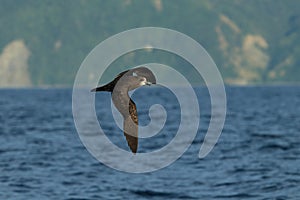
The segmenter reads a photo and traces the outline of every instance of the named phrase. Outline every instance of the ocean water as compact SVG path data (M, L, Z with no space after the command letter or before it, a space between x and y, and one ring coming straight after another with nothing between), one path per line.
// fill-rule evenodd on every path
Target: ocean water
M210 104L207 90L203 88L196 88L201 111L200 126L195 140L182 157L168 167L154 172L142 174L130 174L114 170L96 160L85 148L81 142L75 128L72 113L72 89L10 89L0 90L0 199L144 199L278 199L300 199L300 87L294 86L274 86L272 87L226 87L228 105L226 122L221 136L217 144L211 153L203 159L198 159L198 152L207 129L210 117ZM179 121L178 103L172 94L157 88L152 89L140 89L134 93L133 97L137 105L141 124L149 124L148 109L152 102L159 103L168 108L168 118L161 136L141 140L139 151L149 152L164 146L174 137ZM108 136L116 145L128 150L123 134L111 118L109 93L96 94L96 102L97 115Z

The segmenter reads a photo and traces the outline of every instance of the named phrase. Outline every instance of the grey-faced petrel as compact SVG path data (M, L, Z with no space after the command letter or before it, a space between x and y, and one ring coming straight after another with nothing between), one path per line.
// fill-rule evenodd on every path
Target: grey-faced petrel
M129 147L133 153L137 153L138 143L138 116L136 106L132 99L128 96L128 91L133 90L144 85L156 84L156 79L153 73L148 68L144 67L138 67L128 70L124 71L117 75L114 80L103 86L98 87L91 90L91 92L106 91L111 93L113 102L115 106L122 115L124 120L123 125L123 131L127 141Z

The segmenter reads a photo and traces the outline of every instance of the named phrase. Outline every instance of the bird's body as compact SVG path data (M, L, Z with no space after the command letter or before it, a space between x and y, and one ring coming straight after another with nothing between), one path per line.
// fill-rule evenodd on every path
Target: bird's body
M156 84L156 78L150 70L145 67L132 68L134 69L124 71L117 75L115 79L106 85L90 90L94 92L100 91L104 91L111 92L112 96L112 100L114 104L117 109L122 115L124 120L123 127L124 134L128 143L128 145L133 153L137 153L138 141L138 118L136 106L132 99L128 96L128 91L133 90L144 85Z

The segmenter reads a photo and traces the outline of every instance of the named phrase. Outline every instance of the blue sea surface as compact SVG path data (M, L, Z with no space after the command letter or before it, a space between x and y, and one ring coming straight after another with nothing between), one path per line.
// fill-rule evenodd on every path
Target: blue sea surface
M86 149L80 140L75 127L72 114L72 89L0 89L0 199L9 199L13 200L22 199L96 199L207 199L278 199L300 199L300 86L256 86L254 87L227 87L227 117L221 137L211 153L203 159L198 159L198 152L209 124L211 107L208 93L205 87L195 89L198 96L201 115L199 129L195 140L182 157L168 167L154 172L142 174L132 174L119 171L110 168L96 160ZM154 103L162 104L168 112L168 118L164 128L158 136L140 140L139 151L150 152L167 144L174 136L180 122L180 112L178 102L172 93L161 88L144 89L140 88L133 94L133 98L137 105L141 125L149 124L148 108ZM98 119L106 134L112 142L124 149L128 150L122 130L118 128L112 117L110 95L106 93L98 93L96 97L96 107Z

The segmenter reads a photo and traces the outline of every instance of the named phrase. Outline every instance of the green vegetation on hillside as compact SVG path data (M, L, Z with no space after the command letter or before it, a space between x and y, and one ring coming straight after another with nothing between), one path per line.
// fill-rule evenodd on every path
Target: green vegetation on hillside
M106 0L45 0L41 1L31 0L0 0L0 49L4 50L11 42L22 40L31 53L28 62L29 74L33 85L69 85L73 83L75 75L82 61L93 48L102 41L114 34L136 27L153 26L169 28L185 33L203 45L213 58L218 66L226 82L243 84L290 81L295 82L300 80L300 36L300 1L294 0L285 1L259 0L248 1L242 0L223 1L219 0L206 0L202 1L194 0L181 1L159 0ZM175 65L185 63L166 54L154 52L149 58L144 52L137 52L114 64L119 65L123 62L125 66L145 63L149 61ZM0 59L0 75L2 65Z

